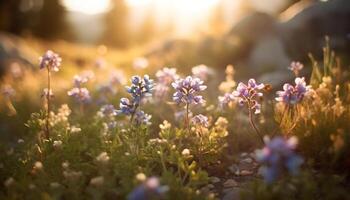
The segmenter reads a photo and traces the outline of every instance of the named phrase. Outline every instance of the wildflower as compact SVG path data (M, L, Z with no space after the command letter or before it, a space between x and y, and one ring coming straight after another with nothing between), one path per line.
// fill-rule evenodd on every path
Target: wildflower
M256 156L257 154L257 160L265 165L263 169L263 175L267 183L271 183L277 179L281 174L285 170L292 175L297 175L299 168L303 161L301 157L297 155L294 151L297 145L297 137L292 137L287 140L281 137L274 137L271 141L267 141L265 146L262 150L258 150Z
M131 80L132 83L131 86L127 87L127 91L132 97L131 101L127 98L121 98L120 103L120 110L117 111L118 114L122 114L129 115L131 116L130 121L132 122L135 116L136 118L135 120L137 124L144 124L148 125L150 124L149 119L150 121L151 116L147 114L140 110L139 111L137 110L145 97L149 97L152 96L152 92L154 84L152 79L150 79L148 75L144 75L143 79L139 76L133 76Z
M110 158L107 153L108 152L103 152L97 156L96 159L97 162L103 164L107 164L110 159Z
M71 126L73 127L70 127L70 132L72 133L76 133L81 132L81 128L75 126Z
M24 141L21 137L20 139L18 139L17 143L20 144L24 143Z
M205 102L202 96L198 95L196 95L196 93L204 90L208 87L204 85L203 86L203 81L202 81L198 78L193 78L190 76L188 76L184 79L179 79L172 83L173 88L177 90L176 91L173 95L173 99L176 103L181 104L179 103L192 104L201 104Z
M101 113L103 117L109 117L117 115L117 112L113 105L109 104L102 106L100 110Z
M179 78L179 77L176 72L177 72L176 68L168 68L166 67L156 72L156 76L159 84L166 85L170 84L171 83L177 79Z
M274 98L276 99L276 101L282 102L293 105L298 103L301 102L305 95L311 90L311 86L307 86L305 81L304 77L300 78L298 76L295 80L295 86L293 86L287 83L283 85L283 91L279 91L276 93L278 97Z
M139 173L136 175L136 179L141 182L145 181L147 178L145 174L143 173Z
M170 89L169 86L162 84L157 84L154 89L154 94L157 100L163 100L164 96L165 98L168 93Z
M228 126L228 120L224 117L220 117L216 120L215 125L215 126L219 127L224 128Z
M214 72L211 69L205 65L201 64L201 65L196 66L192 68L192 72L193 76L198 78L202 80L207 80L208 76Z
M141 185L136 188L129 194L128 199L129 200L142 200L153 199L161 197L169 188L166 186L161 186L159 182L159 179L155 177L151 177L147 179L141 184Z
M129 87L127 87L127 92L131 94L133 98L133 102L136 104L140 104L142 98L149 96L152 96L152 92L154 84L152 79L150 79L148 75L144 75L143 79L139 76L133 76L131 80L132 81L132 85Z
M50 98L54 97L53 91L50 89L50 90L46 88L44 88L42 93L41 97L46 97L44 98L50 97Z
M150 115L143 112L145 111L139 111L137 112L136 112L135 116L135 120L136 124L140 124L149 125L151 124L150 119L153 117Z
M89 92L87 88L78 88L76 87L67 92L68 96L71 96L75 98L76 100L77 101L81 103L87 103L91 101L91 97Z
M133 113L134 111L134 106L131 101L127 98L121 98L120 101L120 110L116 111L118 112L118 114L122 113L126 115L129 115Z
M137 57L139 58L135 58L133 62L133 65L134 69L144 69L148 67L149 65L149 63L147 59L143 57Z
M190 154L190 150L188 149L183 149L182 153L180 153L184 156L189 156Z
M51 71L59 71L59 68L61 64L62 59L60 58L58 54L55 53L50 50L48 50L43 56L39 58L39 63L40 69L48 68L47 69L48 86L45 94L45 90L44 89L44 93L46 97L47 108L46 117L46 124L45 129L46 127L45 133L46 139L48 139L50 134L49 126L50 122L50 101L52 92L51 89Z
M303 68L304 67L302 63L293 61L290 65L291 66L287 68L292 71L293 71L293 72L297 77L299 74L299 73Z
M39 58L39 63L40 69L46 68L50 71L59 71L59 68L61 64L62 59L61 59L59 55L50 50L48 50L43 56Z
M53 143L53 147L57 149L61 148L62 144L62 141L60 140L55 140Z
M201 114L197 115L196 115L191 119L193 120L191 120L194 125L203 126L203 127L207 127L209 126L208 117L205 116Z
M123 72L118 70L113 70L115 71L112 71L110 79L110 83L113 84L122 85L120 84L125 84L126 80L125 81L125 76Z
M104 181L104 177L102 176L97 176L99 177L95 177L90 180L90 185L93 186L97 187L103 185Z
M225 93L224 96L220 96L218 97L219 103L220 108L224 108L227 104L228 105L235 100L235 98L233 94L231 93Z
M171 124L166 120L164 120L162 124L159 125L159 128L162 130L166 130L171 128Z
M37 171L41 171L43 168L43 164L39 161L37 161L34 163L33 170Z
M242 105L247 104L249 110L251 109L255 111L254 114L259 114L261 110L261 105L257 102L257 97L263 97L263 93L259 92L264 88L264 84L257 84L255 80L250 78L247 85L243 84L245 83L240 82L237 87L236 89L237 90L232 93L234 97L237 97L238 99L239 104Z
M62 163L62 168L67 170L69 167L69 163L70 162L66 161Z

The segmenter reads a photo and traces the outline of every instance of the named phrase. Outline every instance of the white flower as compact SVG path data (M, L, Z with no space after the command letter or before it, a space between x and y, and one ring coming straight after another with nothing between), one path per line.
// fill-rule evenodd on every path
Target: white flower
M95 186L95 187L103 185L104 181L104 177L100 176L96 177L95 177L90 180L90 185Z
M185 149L182 151L182 155L185 156L189 156L190 154L190 150L189 149Z
M57 149L61 148L62 144L62 141L60 140L55 141L53 143L53 147Z
M102 152L99 156L96 157L97 162L101 163L102 164L107 164L110 159L110 158L106 152Z
M141 182L145 181L147 178L145 174L143 173L139 173L136 175L136 179Z

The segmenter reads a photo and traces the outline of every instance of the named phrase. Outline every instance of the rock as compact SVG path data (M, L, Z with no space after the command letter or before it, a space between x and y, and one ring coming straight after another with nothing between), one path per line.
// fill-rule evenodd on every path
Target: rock
M243 158L248 156L248 153L244 152L240 154L240 158L241 156Z
M251 163L253 162L253 159L248 157L249 158L246 158L242 160L241 161L241 162L250 164Z
M255 172L247 170L242 170L241 172L240 170L240 175L243 176L248 176L253 174Z
M205 187L209 187L207 188L212 189L216 187L212 184L209 184Z
M238 184L235 180L231 179L229 179L223 183L223 186L226 188L230 188L239 186L238 185Z
M231 173L236 174L238 172L239 174L239 169L238 165L234 164L232 165L228 168Z
M213 176L214 177L210 177L210 182L212 183L216 183L220 182L220 178Z

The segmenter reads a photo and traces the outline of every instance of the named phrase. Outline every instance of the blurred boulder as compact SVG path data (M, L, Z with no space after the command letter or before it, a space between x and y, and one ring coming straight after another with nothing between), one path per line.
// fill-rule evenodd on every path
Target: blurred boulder
M32 66L38 61L38 57L37 53L33 51L33 49L28 46L22 39L16 36L10 34L4 33L0 33L0 77L2 77L6 72L7 68L11 63L16 62L22 65L31 66Z

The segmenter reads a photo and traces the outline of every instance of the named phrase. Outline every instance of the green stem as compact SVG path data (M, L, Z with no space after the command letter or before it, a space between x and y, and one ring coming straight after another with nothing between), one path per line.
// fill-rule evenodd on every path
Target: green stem
M51 69L47 68L48 85L46 99L47 97L47 105L46 122L46 128L45 135L46 139L49 139L50 133L49 122L50 124L50 99L51 83L50 79L51 75L50 70Z

